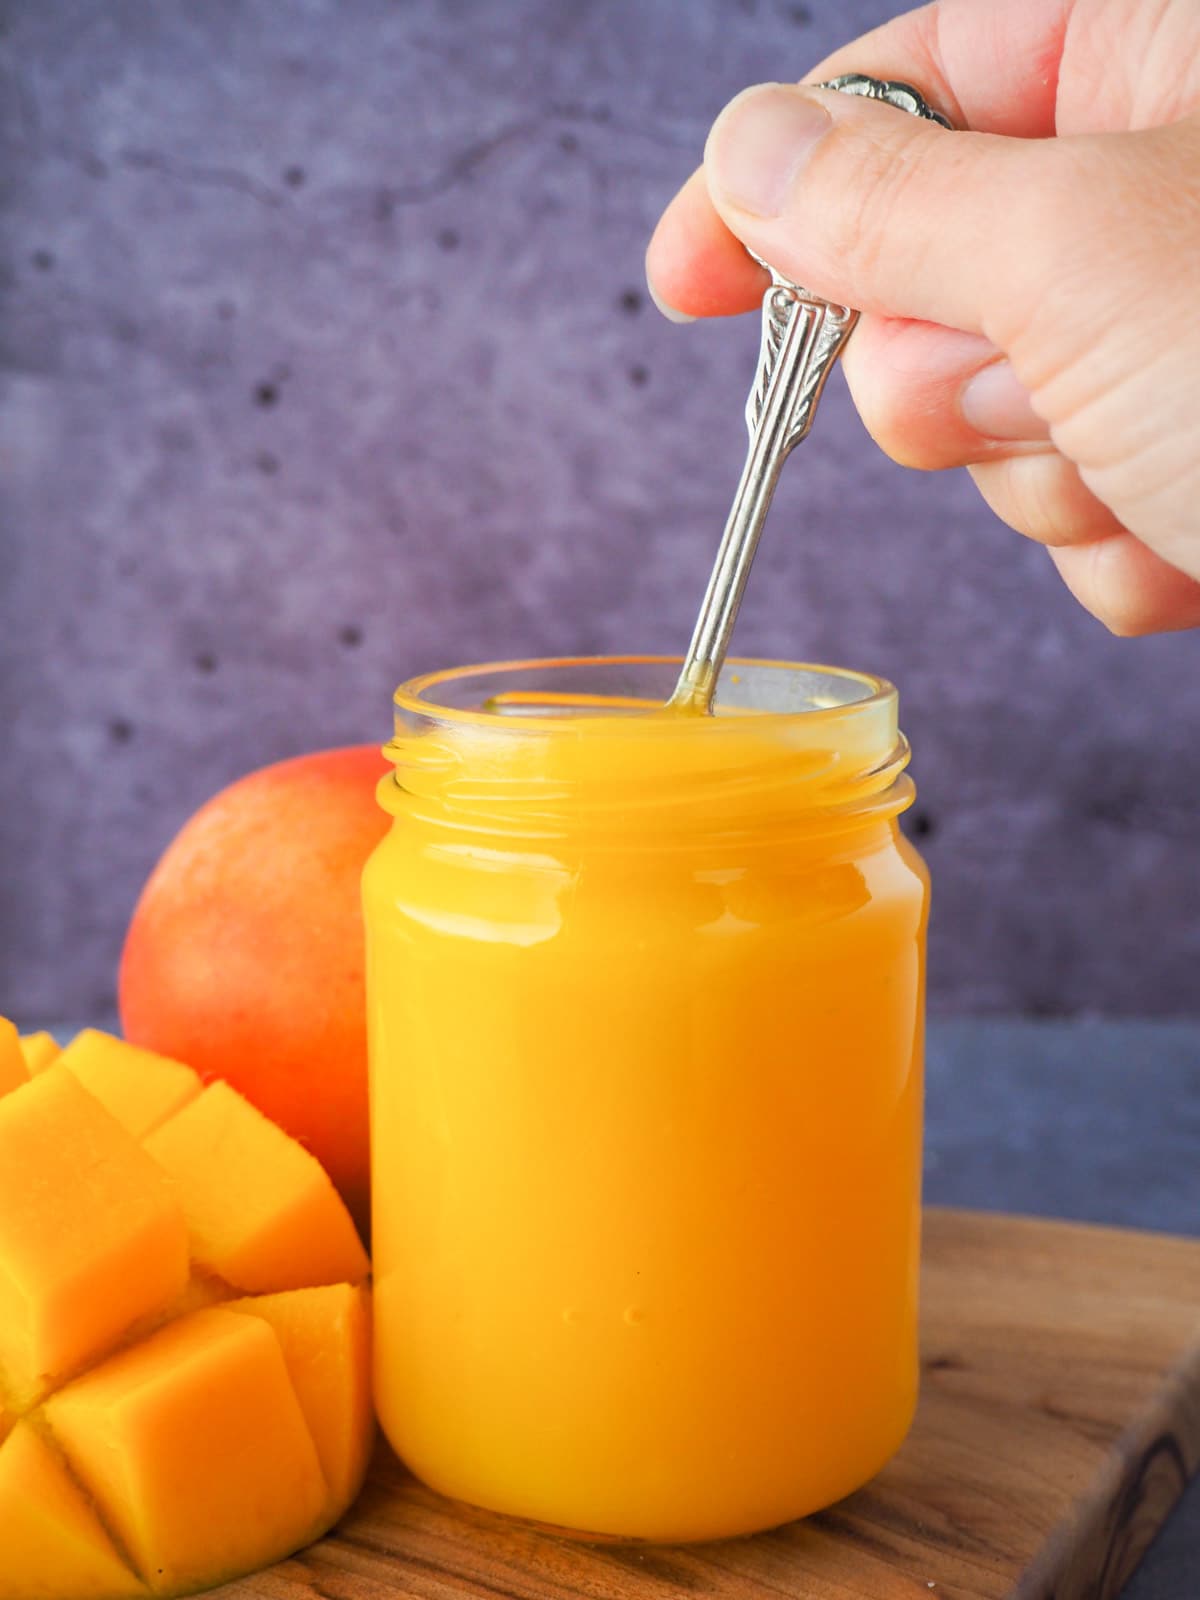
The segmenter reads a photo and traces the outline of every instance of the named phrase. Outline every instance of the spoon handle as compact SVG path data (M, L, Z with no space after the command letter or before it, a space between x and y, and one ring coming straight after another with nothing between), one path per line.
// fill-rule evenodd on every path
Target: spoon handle
M808 434L827 378L856 323L858 312L811 295L755 256L772 275L762 303L762 334L755 380L745 408L750 445L682 670L668 705L673 708L708 714L760 536L784 461L792 448ZM903 110L950 126L911 86L848 74L818 86L881 99Z
M764 297L762 342L755 384L747 403L748 451L681 675L670 702L673 707L710 711L717 678L726 654L759 539L785 458L809 429L823 385L858 313L817 300L773 274L774 282Z

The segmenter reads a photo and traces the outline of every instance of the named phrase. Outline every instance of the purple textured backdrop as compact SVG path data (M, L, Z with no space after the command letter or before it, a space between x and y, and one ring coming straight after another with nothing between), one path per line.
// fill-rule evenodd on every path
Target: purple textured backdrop
M677 329L658 318L642 293L642 248L663 202L696 162L710 117L745 82L797 75L834 44L899 9L885 0L799 4L722 0L289 0L159 0L10 0L4 11L3 365L2 878L0 1008L27 1017L108 1009L122 930L141 881L177 826L210 793L246 769L307 748L386 737L392 685L417 668L517 653L682 648L741 460L743 399L757 344L754 320ZM1200 879L1194 805L1200 782L1198 639L1115 640L1074 607L1037 549L997 525L962 475L919 477L881 457L835 384L812 437L789 465L738 632L740 651L834 661L884 672L899 684L922 797L914 822L935 875L932 1001L941 1010L1200 1012Z

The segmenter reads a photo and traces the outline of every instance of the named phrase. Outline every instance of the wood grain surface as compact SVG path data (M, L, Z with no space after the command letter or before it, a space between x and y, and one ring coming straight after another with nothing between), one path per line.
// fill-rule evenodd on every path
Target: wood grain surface
M1119 1591L1200 1461L1200 1241L1030 1219L934 1210L927 1212L923 1286L923 1390L917 1421L902 1451L869 1486L818 1516L748 1539L685 1547L587 1545L447 1502L416 1483L382 1447L360 1502L330 1536L282 1565L216 1591L222 1600L379 1600L386 1597L655 1600L687 1595L752 1600L1108 1600Z

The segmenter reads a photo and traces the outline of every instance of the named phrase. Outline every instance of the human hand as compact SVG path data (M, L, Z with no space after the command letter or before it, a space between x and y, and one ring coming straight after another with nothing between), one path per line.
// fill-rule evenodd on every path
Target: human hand
M772 84L746 90L723 110L709 134L704 164L669 205L648 248L647 275L656 301L685 318L742 312L759 303L767 280L743 244L813 292L864 312L843 360L852 395L872 435L897 462L926 469L966 465L987 503L1009 525L1043 543L1075 596L1115 633L1131 635L1200 625L1200 7L1129 0L933 0L840 50L808 75L812 81L851 71L910 82L965 132L950 132L881 104L831 91Z

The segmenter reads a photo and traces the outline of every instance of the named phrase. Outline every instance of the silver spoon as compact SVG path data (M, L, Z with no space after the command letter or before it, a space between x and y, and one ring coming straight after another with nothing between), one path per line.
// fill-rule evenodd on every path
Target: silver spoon
M745 408L750 446L687 654L669 707L709 714L760 535L784 461L809 430L826 381L857 320L857 310L818 299L754 256L772 275L762 303L762 334L755 380ZM911 86L848 73L818 86L877 99L950 128L951 124Z

